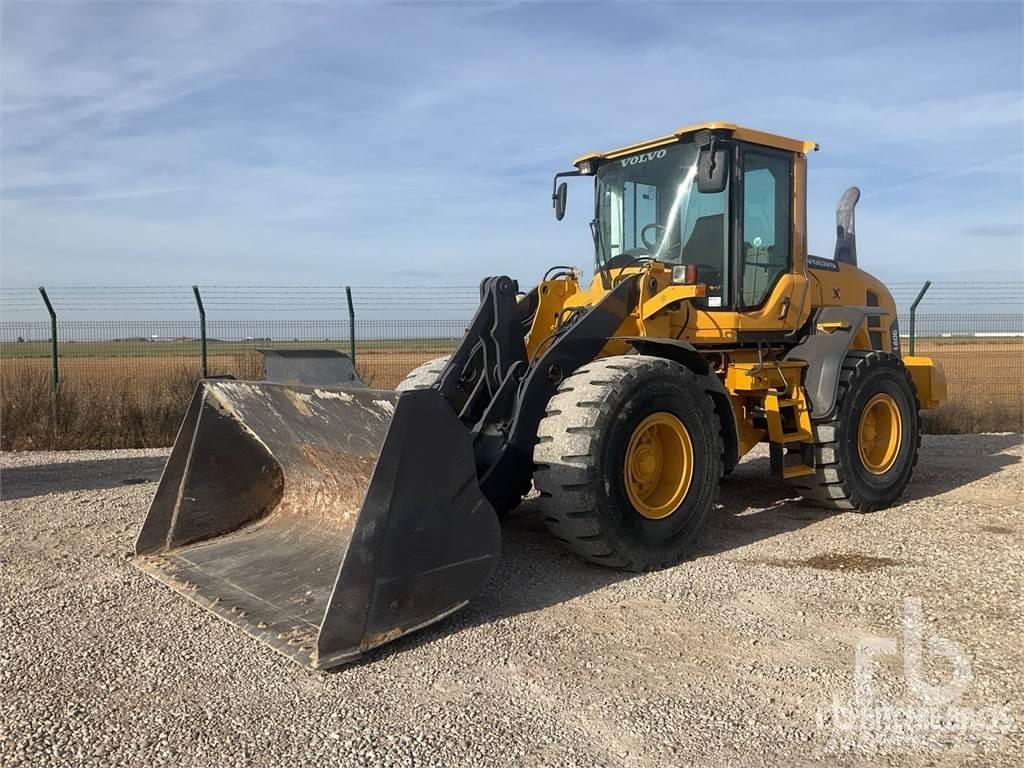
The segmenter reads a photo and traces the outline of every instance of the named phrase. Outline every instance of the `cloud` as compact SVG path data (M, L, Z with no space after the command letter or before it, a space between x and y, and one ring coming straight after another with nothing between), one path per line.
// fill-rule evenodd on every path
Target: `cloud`
M995 238L1019 237L1024 235L1024 223L1019 221L1002 224L979 224L966 227L961 230L963 234L974 237Z
M424 280L435 280L441 278L452 278L451 274L442 272L435 270L411 269L399 269L391 272L392 277L401 279Z
M96 282L114 276L120 282L372 282L384 274L471 285L488 273L510 273L527 283L555 262L591 266L589 181L573 182L566 221L554 223L549 201L551 175L583 152L626 144L704 119L726 119L821 142L823 150L809 158L809 221L812 250L831 252L835 201L850 183L864 188L859 222L880 264L902 263L908 270L959 264L961 247L994 221L1019 222L1024 132L1020 7L1009 5L824 5L810 18L804 5L745 6L735 17L703 4L602 4L589 14L565 4L449 5L393 5L257 3L5 3L3 13L0 90L0 253L3 283Z
M44 193L35 197L31 192L21 193L17 190L7 190L8 199L18 199L37 202L58 202L62 201L79 202L122 200L137 198L146 198L169 195L187 191L194 188L183 186L123 189L113 189L103 192L57 194L53 193Z

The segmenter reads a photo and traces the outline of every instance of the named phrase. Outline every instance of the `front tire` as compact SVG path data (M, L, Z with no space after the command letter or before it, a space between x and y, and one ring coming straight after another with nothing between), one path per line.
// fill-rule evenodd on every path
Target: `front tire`
M657 357L631 355L602 358L581 368L561 384L538 428L539 441L534 450L534 482L541 494L540 504L549 530L573 552L596 564L640 572L665 567L684 559L713 508L723 471L723 444L713 402L695 374L679 364Z
M844 361L840 377L838 398L833 417L813 424L815 475L795 479L791 482L810 504L831 509L870 512L893 505L905 491L917 462L920 440L920 416L915 386L901 359L892 353L851 351Z

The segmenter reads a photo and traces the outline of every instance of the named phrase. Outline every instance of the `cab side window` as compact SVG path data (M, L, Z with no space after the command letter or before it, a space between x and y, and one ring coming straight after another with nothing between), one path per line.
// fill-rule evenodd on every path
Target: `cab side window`
M791 159L747 150L744 154L743 217L743 260L741 266L741 294L744 307L754 307L762 303L780 275L788 271L791 263L790 242L791 224L792 174Z

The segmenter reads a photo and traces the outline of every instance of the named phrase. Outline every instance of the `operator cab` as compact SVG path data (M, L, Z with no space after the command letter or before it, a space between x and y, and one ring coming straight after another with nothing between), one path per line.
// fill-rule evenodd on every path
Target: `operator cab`
M780 279L798 267L802 270L806 253L803 190L806 152L818 148L815 143L785 138L724 123L708 123L681 129L674 134L609 152L588 154L575 160L576 174L596 176L594 234L596 270L604 274L653 260L672 266L691 265L696 268L696 282L707 285L706 297L694 301L700 309L741 311L761 308ZM556 211L564 209L564 184L556 190Z

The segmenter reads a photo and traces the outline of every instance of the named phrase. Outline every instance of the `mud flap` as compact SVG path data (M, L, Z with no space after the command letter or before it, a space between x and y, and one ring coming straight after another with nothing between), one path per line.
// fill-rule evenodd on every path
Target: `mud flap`
M362 652L443 618L464 605L491 575L501 546L497 517L479 489L469 435L438 391L423 390L401 393L364 389L318 388L273 383L202 381L194 395L136 543L135 565L175 590L303 665L321 669L356 659Z

